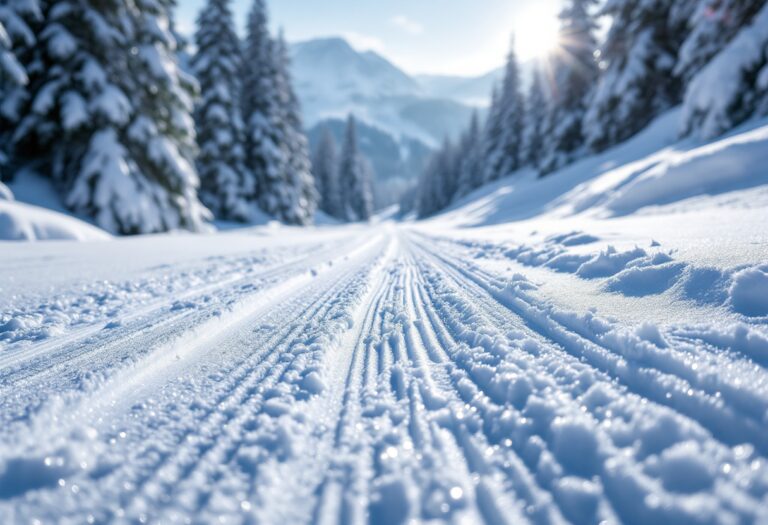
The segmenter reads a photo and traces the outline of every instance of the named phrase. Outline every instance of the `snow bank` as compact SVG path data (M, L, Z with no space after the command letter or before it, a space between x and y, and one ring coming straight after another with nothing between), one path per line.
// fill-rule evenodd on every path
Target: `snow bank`
M52 211L21 203L0 199L0 241L70 240L87 241L107 240L111 237L105 232L80 220Z
M624 215L645 207L670 203L704 194L717 194L768 183L768 172L764 169L768 162L768 125L757 129L739 134L687 151L670 151L660 163L625 184L614 188L602 206L613 215Z

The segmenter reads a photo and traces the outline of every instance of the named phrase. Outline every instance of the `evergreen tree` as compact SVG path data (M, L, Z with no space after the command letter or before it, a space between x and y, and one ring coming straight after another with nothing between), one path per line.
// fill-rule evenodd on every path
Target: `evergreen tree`
M448 206L457 198L460 187L460 159L462 155L462 146L454 144L447 138L441 147L431 158L422 176L419 188L418 211L420 217L425 217L435 214Z
M434 154L430 159L421 175L417 189L418 197L416 205L416 210L419 218L424 218L428 217L439 210L435 193L440 175L440 166L438 154Z
M37 41L36 35L37 27L42 20L42 13L38 0L8 0L0 6L0 123L4 124L4 128L10 130L17 124L20 118L20 108L29 99L28 80L26 66L30 60L29 56L34 48Z
M287 46L281 34L275 45L276 82L281 112L278 122L282 128L281 135L284 139L283 148L283 185L282 189L283 200L282 217L285 222L304 225L310 223L313 219L319 197L311 171L308 141L304 133L300 104L292 85L290 74L290 61Z
M4 98L8 95L10 91L26 85L28 80L26 72L12 52L12 44L11 39L4 27L2 20L0 20L0 97ZM3 180L4 167L7 161L7 154L4 147L0 147L0 181ZM6 196L7 188L0 183L0 200Z
M365 161L359 152L355 118L351 114L348 119L342 151L339 170L339 181L343 198L344 217L349 221L361 221L368 220L372 214L373 199L372 194L372 176L371 169L365 166Z
M552 96L545 131L546 138L539 167L543 175L553 172L571 162L583 154L585 147L585 136L582 124L589 99L599 74L598 66L594 57L597 46L595 37L596 23L589 10L596 0L570 0L560 15L561 25L559 38L560 42L559 49L552 58Z
M254 178L251 185L261 210L281 220L282 202L283 198L280 194L285 162L279 126L280 112L275 59L274 42L269 32L266 8L263 0L254 0L248 19L244 58L242 96L242 106L246 132L246 164L248 171Z
M534 71L526 101L526 117L523 136L523 163L537 168L541 160L546 138L544 134L546 121L549 110L549 98L546 93L542 69L538 66Z
M255 0L249 16L243 75L243 93L242 102L244 119L246 124L246 161L248 170L254 174L257 199L262 210L284 222L292 224L306 224L311 221L316 207L317 196L311 174L307 141L303 131L298 100L292 87L290 79L287 48L281 39L276 41L269 33L267 11L263 0Z
M7 82L15 84L25 84L27 80L26 74L22 67L18 62L12 52L12 45L10 37L6 31L2 21L0 18L0 82L4 83Z
M33 50L36 38L30 24L35 25L40 22L42 15L37 0L10 0L0 6L0 169L8 163L12 155L13 135L21 117L20 110L29 98L28 84L29 80L24 64ZM0 181L9 175L4 170L0 170Z
M76 2L57 2L46 4L39 39L29 66L31 99L24 109L24 116L14 134L14 159L35 166L42 173L52 178L63 192L66 205L74 211L92 216L101 227L115 233L132 234L158 232L182 228L199 231L210 214L197 199L198 179L192 163L195 146L191 114L194 82L180 72L175 57L175 40L169 31L170 23L166 4L150 0L138 0L130 4L111 0L95 4Z
M494 137L491 143L491 148L488 152L486 180L492 181L508 175L520 167L522 158L522 139L525 109L521 92L519 67L513 44L508 56L505 75L500 92L496 101L497 106L494 110L494 133L498 133L498 137Z
M736 34L691 80L685 95L683 109L683 130L685 134L694 134L705 139L713 138L729 130L753 116L768 114L768 29L768 4L764 3L759 12L747 23Z
M370 220L373 216L374 212L374 205L373 182L377 176L371 160L361 153L359 160L359 185L358 183L359 190L354 193L353 205L357 212L357 216L364 221Z
M501 97L501 92L498 86L494 86L491 95L491 101L486 122L483 132L483 143L481 147L483 151L482 176L482 184L493 178L495 174L495 161L499 155L502 148L502 138L504 130L503 111Z
M675 73L676 55L685 35L685 27L672 27L672 3L667 0L608 0L601 13L611 17L612 25L600 54L605 68L586 117L587 140L592 150L599 151L626 140L645 127L657 115L681 101L682 85Z
M458 156L459 168L457 185L456 198L464 197L483 184L483 164L482 137L479 116L476 110L472 116L468 130L465 132L460 142L460 151Z
M731 0L684 0L672 7L673 27L688 27L687 37L680 48L675 73L682 77L686 84L707 64L745 27L749 25L755 16L765 4L765 0L757 1Z
M338 154L336 142L330 130L326 128L314 153L312 165L317 188L320 195L320 209L330 216L338 218L344 218L341 195L341 189L338 179Z
M252 203L248 202L256 194L252 181L245 172L244 127L241 114L240 97L241 90L239 78L242 70L242 56L240 40L236 34L229 0L209 0L197 19L197 31L195 37L197 52L192 62L192 67L200 84L201 96L195 108L195 121L200 152L196 163L201 180L201 198L217 217L229 220L246 221L252 210Z

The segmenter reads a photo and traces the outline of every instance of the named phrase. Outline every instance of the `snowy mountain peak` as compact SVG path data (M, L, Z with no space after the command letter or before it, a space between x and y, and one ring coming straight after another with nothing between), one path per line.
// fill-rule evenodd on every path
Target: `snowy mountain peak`
M305 98L342 101L361 98L371 99L395 96L415 96L421 94L421 88L417 82L382 56L372 51L358 52L344 39L335 37L307 41L293 45L292 50L295 78L299 91L304 93Z

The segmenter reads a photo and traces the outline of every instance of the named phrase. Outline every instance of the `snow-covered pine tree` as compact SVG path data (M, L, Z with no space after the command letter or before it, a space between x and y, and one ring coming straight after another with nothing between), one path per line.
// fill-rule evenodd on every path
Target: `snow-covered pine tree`
M339 182L341 186L342 201L344 212L343 218L351 222L368 220L371 216L373 211L372 183L370 170L366 168L358 146L357 130L355 118L350 114L347 123L339 168Z
M498 128L498 136L492 140L492 149L488 152L486 180L492 181L508 175L520 167L522 156L522 135L524 126L525 110L521 89L519 66L513 43L508 56L504 79L496 103L494 119L498 119L494 123Z
M768 114L768 3L761 1L762 7L749 23L743 26L729 42L692 78L685 94L682 117L684 134L693 134L705 139L713 138L729 130L753 116Z
M454 143L451 139L446 139L441 150L441 167L440 171L442 175L437 191L439 210L447 207L455 198L459 187L461 148L461 143Z
M353 205L357 210L358 217L362 220L367 221L374 215L374 198L373 187L376 174L372 162L364 155L360 153L359 160L359 191L355 192L356 197L353 201Z
M24 85L27 81L27 77L25 71L12 52L12 43L10 37L5 29L2 19L0 19L0 86L7 84L12 85Z
M442 170L443 168L442 163L441 150L432 155L423 172L420 178L417 191L418 196L416 208L419 218L426 218L440 210L440 197L438 193L440 182L443 176Z
M320 195L320 209L330 216L338 218L345 218L342 205L341 190L338 179L339 170L338 149L333 135L330 130L325 128L313 156L312 167L315 178L317 189Z
M459 195L461 168L462 147L453 143L450 139L446 139L440 149L430 159L420 181L419 188L418 211L420 217L427 217L442 210L451 204Z
M522 163L530 166L537 167L541 159L545 138L544 133L546 121L549 110L549 98L545 89L545 83L542 69L537 65L534 70L526 101L525 125L523 136L523 146Z
M597 45L595 36L596 22L590 10L596 0L569 0L560 15L561 24L559 48L551 58L552 76L552 93L550 109L545 130L546 139L539 165L540 171L544 176L566 165L582 155L585 149L585 136L582 124L589 99L599 74L598 66L595 60Z
M198 179L192 161L195 145L191 114L194 83L179 70L175 57L175 41L168 29L170 25L166 4L151 0L138 0L129 4L116 0L95 3L55 2L46 4L33 63L29 66L31 99L14 136L16 158L33 166L54 180L62 191L66 205L76 212L93 217L102 228L115 233L130 234L158 232L178 229L201 230L210 214L197 199Z
M602 14L611 18L611 28L601 51L600 58L605 67L585 118L585 125L588 144L593 151L602 151L629 138L645 127L654 117L681 101L682 83L674 72L677 52L685 36L685 27L672 27L672 3L667 0L609 0L602 8Z
M38 0L8 0L0 6L0 62L0 122L5 122L3 127L10 130L17 124L20 118L19 108L29 99L28 84L28 79L26 67L30 61L30 55L37 41L35 33L42 19L42 12Z
M317 207L318 195L311 169L308 141L304 132L300 104L293 87L290 72L290 60L287 46L281 33L275 44L276 82L280 113L279 124L282 128L281 136L285 139L282 147L284 152L283 197L283 209L281 215L284 221L291 224L305 225L312 222Z
M12 154L13 134L21 117L20 108L29 100L28 84L29 78L24 64L28 61L36 40L34 31L30 26L40 22L42 14L37 0L10 0L0 5L0 180L9 175L3 168L9 161Z
M5 97L10 95L10 91L26 85L28 80L25 70L18 61L12 52L12 44L11 39L5 29L2 19L0 19L0 99L5 99ZM7 153L3 145L2 139L0 139L0 200L5 195L7 188L2 185L4 170L7 160Z
M472 116L469 127L462 137L460 142L458 158L458 168L457 187L455 198L459 198L464 196L483 184L482 137L480 125L480 118L476 110Z
M502 147L501 141L504 128L503 115L503 111L501 99L501 91L499 87L494 85L491 95L491 101L482 135L482 148L483 152L482 157L482 184L491 179L494 171L492 168L496 163L494 162L497 158Z
M261 210L279 219L283 219L282 214L284 199L282 192L286 161L282 147L285 138L280 135L282 130L280 123L281 116L274 45L273 39L269 32L267 12L264 0L254 0L248 19L244 55L242 105L246 131L246 167L255 180L256 197Z
M687 37L680 48L675 73L682 77L686 84L745 27L749 25L755 16L765 4L764 0L685 0L673 7L672 16L676 27L689 27Z
M245 222L252 212L255 190L252 179L245 173L245 153L244 144L245 134L240 105L241 88L239 79L242 68L242 50L240 40L235 30L230 0L209 0L198 16L195 38L197 52L192 61L192 68L200 85L201 95L196 104L195 119L199 149L197 166L201 181L201 199L218 218Z

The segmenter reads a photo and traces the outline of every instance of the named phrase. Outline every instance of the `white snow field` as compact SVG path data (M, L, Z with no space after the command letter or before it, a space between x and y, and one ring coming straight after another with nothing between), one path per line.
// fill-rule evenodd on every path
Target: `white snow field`
M318 523L749 524L768 523L768 126L756 124L709 145L675 144L669 121L662 118L648 134L536 183L528 173L482 190L431 222L295 229L270 226L205 235L171 235L89 242L0 243L0 523Z

